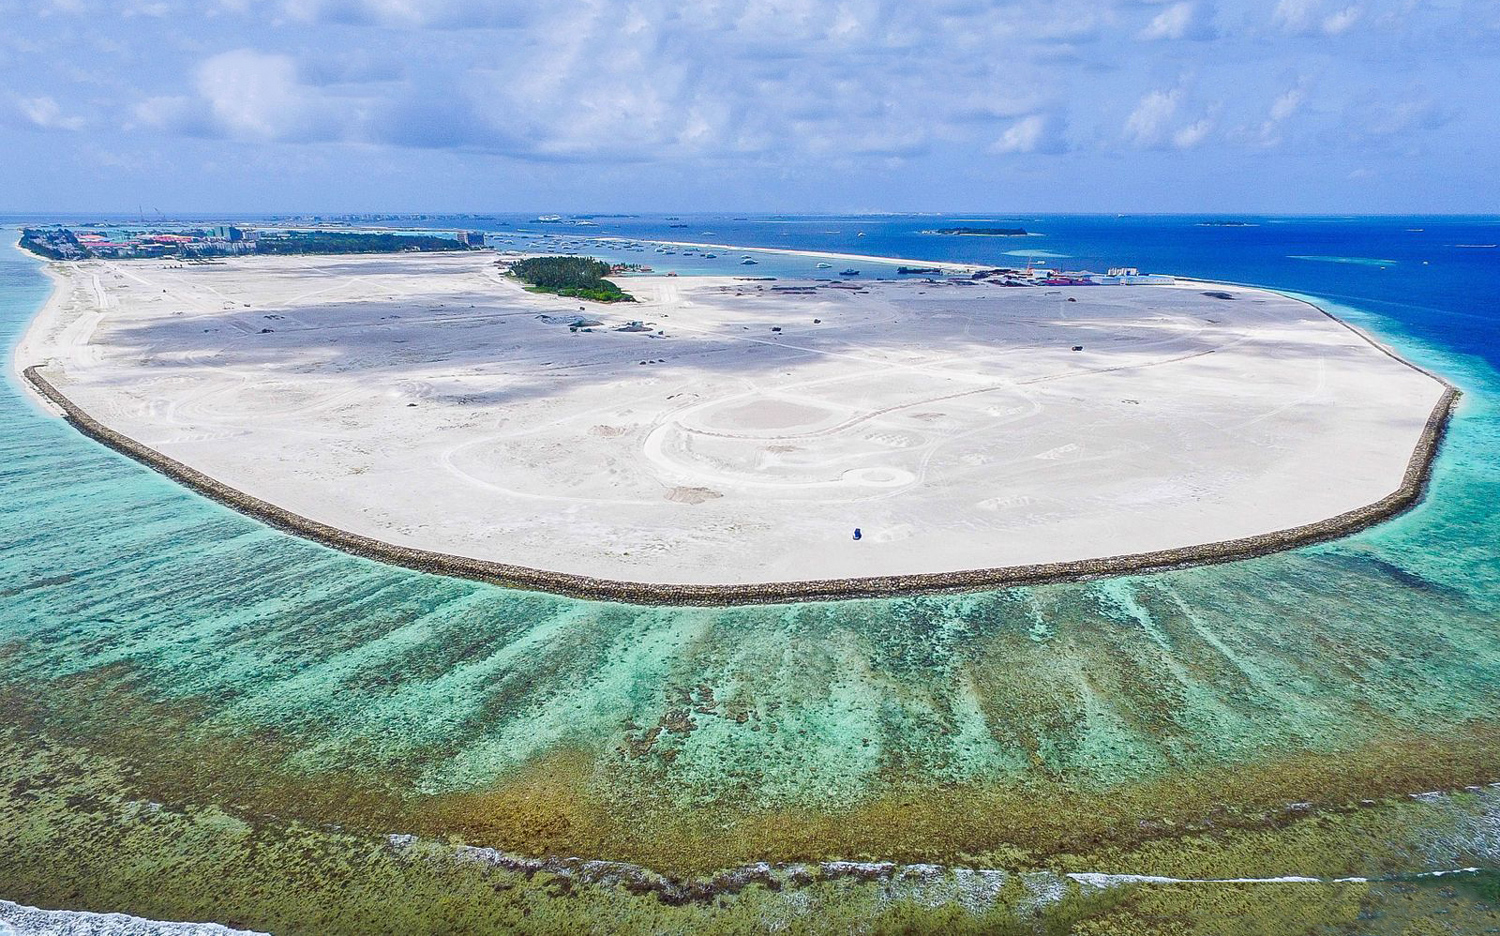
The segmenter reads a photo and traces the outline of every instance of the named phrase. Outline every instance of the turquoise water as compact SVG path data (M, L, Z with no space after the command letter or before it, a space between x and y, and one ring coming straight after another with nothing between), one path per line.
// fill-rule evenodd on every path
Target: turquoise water
M648 786L683 804L738 801L769 805L853 803L891 781L944 784L1046 775L1093 787L1305 749L1338 750L1397 732L1442 731L1494 715L1500 670L1500 418L1494 360L1480 355L1495 327L1483 276L1464 300L1408 282L1383 294L1438 303L1327 299L1382 286L1346 278L1317 282L1309 271L1346 265L1298 264L1270 244L1253 262L1213 261L1182 247L1181 272L1299 289L1457 383L1466 391L1426 504L1400 519L1346 540L1254 561L1101 582L956 596L736 609L646 609L519 592L381 566L281 534L188 492L35 410L9 375L0 390L0 682L42 686L83 674L106 674L148 698L195 702L202 732L274 731L296 750L290 765L310 773L360 767L407 791L437 793L480 788L553 751L584 750L599 758L593 782L606 791ZM14 250L0 253L0 334L9 348L49 290L37 264ZM867 239L836 242L843 250L982 260L989 246L886 230L893 222L866 221ZM1062 221L1048 244L1079 257L1130 261L1158 247L1133 226L1113 241L1086 225L1071 240ZM1180 224L1173 237L1263 237L1273 227L1223 229ZM684 238L680 230L639 223L624 235ZM673 723L677 711L694 723L645 743L650 726ZM810 249L831 249L821 234L803 239ZM1340 276L1391 275L1364 267ZM615 755L643 743L648 754Z
M1359 265L1382 267L1393 265L1399 262L1394 260L1377 258L1306 255L1293 255L1288 259L1333 263L1341 263Z

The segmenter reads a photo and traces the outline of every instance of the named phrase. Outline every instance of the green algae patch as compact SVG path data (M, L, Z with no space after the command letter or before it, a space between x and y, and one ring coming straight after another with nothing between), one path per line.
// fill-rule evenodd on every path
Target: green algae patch
M1056 932L1114 905L1114 894L1089 894L1077 886L1065 887L1042 904L1016 878L979 901L954 900L954 888L895 887L859 878L810 881L791 894L754 885L704 900L675 903L622 886L576 883L566 876L544 872L515 872L477 861L455 860L440 846L412 859L391 846L384 837L362 836L332 827L269 818L243 819L213 807L182 807L130 798L131 769L118 762L30 738L22 745L0 747L0 766L9 782L0 789L0 874L10 899L34 905L126 912L151 919L211 919L230 925L287 934L497 932L740 933L958 932L989 933Z
M9 736L0 751L0 875L11 899L36 905L123 911L153 919L206 919L279 933L608 932L633 933L908 933L1247 934L1298 931L1465 934L1494 926L1495 887L1486 880L1462 878L1406 881L1128 885L1102 891L1036 872L1007 874L999 886L978 891L929 874L912 883L872 877L811 878L792 888L738 887L702 900L664 901L654 893L616 884L584 883L548 871L520 872L465 858L440 841L407 853L384 838L296 820L241 815L216 806L182 806L134 798L134 771L121 762L32 737ZM1321 838L1325 853L1343 852L1347 864L1367 846L1404 849L1408 863L1432 846L1432 833L1460 836L1465 822L1483 822L1496 806L1476 794L1437 802L1410 800L1366 808L1359 829L1329 828L1315 817L1252 833L1229 830L1194 851L1222 848L1224 860L1238 860L1235 842L1270 860L1289 837Z
M1265 873L1341 874L1359 872L1313 850L1299 856L1265 846L1267 861L1253 862L1241 851L1214 865L1203 842L1225 835L1278 834L1281 829L1305 829L1310 816L1335 825L1362 814L1361 800L1386 800L1422 790L1482 784L1500 777L1500 725L1474 722L1439 737L1416 735L1337 752L1297 752L1251 764L1224 766L1097 789L1040 776L1017 782L955 783L937 787L895 782L850 805L830 808L772 807L732 796L684 806L675 798L671 770L617 772L630 758L622 751L560 746L479 789L448 793L415 791L412 773L367 769L305 770L295 739L265 731L245 738L205 729L197 703L142 700L135 679L120 672L70 679L46 693L0 692L13 749L36 737L120 765L130 798L200 810L222 807L247 817L343 829L365 835L411 834L537 856L580 856L632 862L666 874L693 875L760 861L886 860L1182 875Z

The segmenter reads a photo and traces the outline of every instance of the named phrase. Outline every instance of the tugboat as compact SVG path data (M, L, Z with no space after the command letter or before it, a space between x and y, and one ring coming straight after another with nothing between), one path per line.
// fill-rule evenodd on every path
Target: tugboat
M840 272L840 276L855 276L859 275L860 271L856 269L850 268Z

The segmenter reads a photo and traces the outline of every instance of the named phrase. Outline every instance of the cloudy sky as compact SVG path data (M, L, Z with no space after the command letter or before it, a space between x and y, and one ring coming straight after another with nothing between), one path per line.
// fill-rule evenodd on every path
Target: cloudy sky
M1476 0L613 0L0 0L0 145L0 211L411 211L1033 211L1500 212L1500 1Z

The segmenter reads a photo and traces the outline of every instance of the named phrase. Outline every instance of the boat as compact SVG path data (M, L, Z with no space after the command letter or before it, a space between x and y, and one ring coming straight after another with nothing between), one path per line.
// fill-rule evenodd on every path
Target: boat
M755 265L759 262L749 257L740 260L742 265Z
M850 268L851 269L846 269L840 272L841 276L858 276L860 271L856 269Z
M819 262L815 265L817 269L830 269L832 266L832 264L827 262Z
M708 253L703 255L705 259L716 259L717 255L712 253Z

